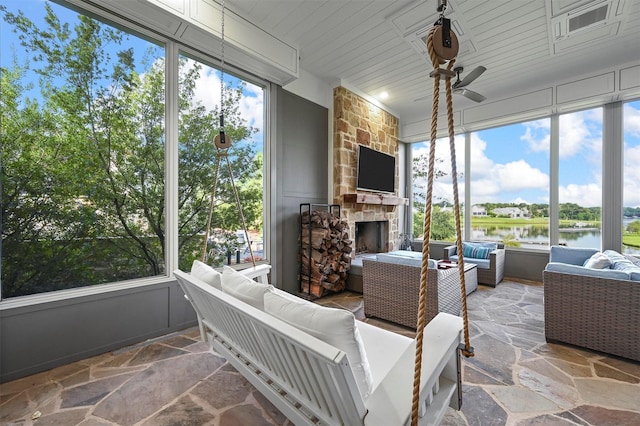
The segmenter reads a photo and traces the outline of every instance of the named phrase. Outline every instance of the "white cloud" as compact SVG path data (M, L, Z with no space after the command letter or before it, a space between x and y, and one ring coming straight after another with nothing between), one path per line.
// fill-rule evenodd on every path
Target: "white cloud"
M518 197L512 200L511 199L511 203L518 204L531 204L531 202L520 197Z
M560 203L574 203L584 207L588 207L601 206L602 195L601 194L601 183L590 183L584 185L570 184L566 186L559 186L559 197Z
M249 83L247 83L244 90L239 109L241 115L246 121L248 125L258 128L262 133L264 130L264 96L262 88Z
M561 115L559 119L559 153L561 159L570 157L584 150L589 153L601 158L601 134L602 108L595 108L597 109Z
M629 134L636 137L640 137L640 110L634 108L629 104L624 104L624 126L625 134Z
M640 164L640 145L626 149L624 155L624 206L631 206L633 207L640 206L640 167L637 166Z
M522 124L525 126L525 134L520 137L520 139L528 143L530 149L534 152L550 152L550 119L542 119Z
M510 192L527 189L546 189L549 185L549 176L538 169L531 166L523 159L503 164L496 164L493 172L494 178L501 183L501 189Z
M523 159L505 163L496 163L485 155L487 143L481 139L478 133L472 133L471 144L471 161L472 169L471 178L472 196L475 202L485 202L502 200L502 195L506 192L515 192L533 189L548 191L549 181L549 175L532 166ZM533 202L539 200L528 200L525 202Z
M216 69L204 65L199 72L194 91L194 97L191 101L194 105L199 102L209 110L219 107L221 98L220 87L220 76ZM252 126L264 131L264 98L262 88L248 82L243 90L243 94L240 101L239 112L248 125ZM194 61L189 59L184 66L186 70L194 66ZM225 74L225 85L228 86L232 77Z
M549 185L549 175L532 166L523 159L503 164L497 163L485 155L487 144L477 133L471 133L471 185L475 202L500 201L505 192L515 192L536 189L548 193ZM450 173L445 177L441 178L434 182L433 191L436 203L439 199L453 200L453 192ZM437 140L436 145L436 158L441 158L445 161L439 166L449 172L450 168L450 157L448 140ZM458 173L464 173L464 162L459 160L464 158L464 136L456 137L456 156ZM429 153L428 143L413 146L414 156ZM464 178L458 181L459 200L464 203ZM516 197L519 202L527 202L520 197ZM418 182L426 188L426 181ZM536 202L540 200L528 200L528 202ZM544 123L540 123L539 127L544 127Z

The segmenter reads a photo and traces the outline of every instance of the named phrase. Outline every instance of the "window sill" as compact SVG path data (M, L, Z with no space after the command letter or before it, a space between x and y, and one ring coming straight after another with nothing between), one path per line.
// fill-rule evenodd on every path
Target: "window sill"
M167 276L156 276L154 277L144 278L114 283L109 283L83 287L48 292L44 293L21 296L0 300L0 312L8 310L64 301L98 295L106 295L118 291L134 289L171 282L175 278Z

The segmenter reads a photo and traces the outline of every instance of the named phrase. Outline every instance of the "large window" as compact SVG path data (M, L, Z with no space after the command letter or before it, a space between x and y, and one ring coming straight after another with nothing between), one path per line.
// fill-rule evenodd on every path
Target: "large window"
M189 270L194 259L202 260L214 266L250 262L252 253L256 261L264 257L263 232L263 128L264 92L262 88L224 73L224 115L225 135L231 142L228 148L218 151L212 142L220 130L221 73L215 68L186 56L181 56L179 75L180 110L179 117L179 174L180 240L179 261L181 270ZM241 206L242 214L236 201L236 192ZM209 238L205 246L204 238L208 231ZM247 230L243 229L242 217Z
M470 193L471 197L471 239L502 242L507 246L530 248L546 247L549 243L549 205L550 119L543 119L530 122L500 127L471 133Z
M633 101L624 105L624 179L623 204L624 208L623 227L623 251L627 253L632 253L636 254L640 253L640 169L638 166L640 163L640 101Z
M42 2L12 2L0 8L0 68L1 203L0 298L5 298L120 281L167 276L177 258L180 269L189 270L193 259L202 258L211 196L216 175L218 179L209 240L206 249L208 264L248 262L252 250L256 259L264 257L263 233L264 167L264 88L226 73L225 82L225 130L234 144L219 158L212 140L219 130L220 73L201 58L185 54L167 61L164 42L155 41L148 30L130 31L46 1ZM243 211L249 238L243 232L231 179L232 175ZM176 92L165 93L167 83L176 74L179 82ZM178 151L178 169L170 165ZM178 63L177 69L166 69L166 64ZM176 221L179 235L172 234ZM178 134L177 142L168 136ZM216 159L221 160L216 174Z
M164 186L164 49L146 40L55 4L36 2L9 2L2 14L1 55L2 76L0 93L2 149L2 298L157 275L165 273Z
M436 139L434 168L433 196L432 201L433 205L431 223L431 239L444 241L455 240L456 236L454 209L454 199L451 157L449 138ZM412 232L414 238L420 239L424 237L424 220L426 203L430 142L423 142L412 145L413 216L413 225ZM464 135L458 135L454 139L456 162L456 170L458 177L458 186L461 220L461 227L463 227L464 205L464 195L465 191L464 180L465 161L464 150Z
M559 244L576 247L584 247L601 248L602 165L602 108L598 108L559 116L559 191L558 195L559 203Z

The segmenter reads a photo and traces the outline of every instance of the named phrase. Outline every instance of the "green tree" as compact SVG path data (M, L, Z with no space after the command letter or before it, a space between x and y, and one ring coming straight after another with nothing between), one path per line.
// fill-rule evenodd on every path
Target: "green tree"
M413 158L412 170L413 174L414 205L413 224L413 235L417 237L424 237L424 223L426 203L426 179L428 179L428 154L423 154ZM444 207L453 207L452 203L445 199L439 199L434 201L431 219L431 233L430 238L434 240L450 240L455 238L454 213L441 209ZM444 165L444 160L436 157L434 165L434 181L448 175L443 169Z
M453 212L444 210L438 206L435 206L432 211L431 220L431 228L430 239L432 240L447 241L454 240L456 236L455 222ZM416 211L414 214L413 230L414 236L422 238L424 235L424 211Z
M11 69L2 69L0 94L2 150L2 273L3 297L7 297L154 275L164 272L165 246L165 153L164 64L160 49L150 49L143 62L145 73L136 72L137 57L131 48L122 47L126 34L85 16L79 16L75 28L61 22L47 2L45 26L36 26L21 12L13 15L0 6L4 19L19 34L20 46L31 54L30 63L20 65L15 60ZM180 209L179 213L180 245L190 259L206 222L216 157L213 142L219 110L208 111L201 105L192 103L197 69L180 75ZM239 190L240 199L250 204L262 196L262 188L252 183L260 174L261 161L249 143L236 143L227 153ZM226 88L226 132L236 141L243 141L255 132L241 120L238 110L242 87ZM216 211L216 226L232 230L239 228L238 214L220 204ZM30 64L39 77L40 100L27 98L29 86L22 82ZM221 167L219 199L236 204L230 196L229 173ZM257 225L262 211L254 206L247 215L252 224Z
M637 220L632 222L627 225L627 232L632 233L640 234L640 220Z
M180 249L179 268L188 271L194 259L202 258L203 237L208 219L211 196L215 191L212 224L212 228L217 230L211 249L216 255L206 261L219 266L226 258L227 251L235 252L240 246L237 242L235 230L243 228L233 189L235 185L248 229L262 230L263 158L261 153L256 153L254 147L248 141L257 130L248 126L240 116L239 107L244 85L236 88L225 87L225 134L231 138L232 144L228 149L218 152L212 142L219 129L211 123L217 123L220 112L219 105L209 112L201 102L194 103L196 82L202 66L196 62L186 67L186 59L181 59L179 133L180 150L179 165L179 221ZM231 168L233 176L228 175Z
M508 234L503 237L502 242L506 247L520 247L521 243L514 238L516 237L512 234Z

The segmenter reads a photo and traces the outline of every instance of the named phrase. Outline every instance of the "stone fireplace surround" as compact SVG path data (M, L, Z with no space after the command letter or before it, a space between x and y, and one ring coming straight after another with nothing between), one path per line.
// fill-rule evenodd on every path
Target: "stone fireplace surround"
M361 192L375 198L375 193L356 190L357 174L357 160L358 144L395 156L398 161L398 140L399 122L397 118L343 87L336 87L334 91L333 162L333 203L341 205L341 216L349 224L349 237L355 242L356 222L387 222L387 238L383 252L397 249L399 238L399 210L396 205L387 205L365 201L345 202L345 195L352 195ZM396 168L396 189L399 182L398 168Z

